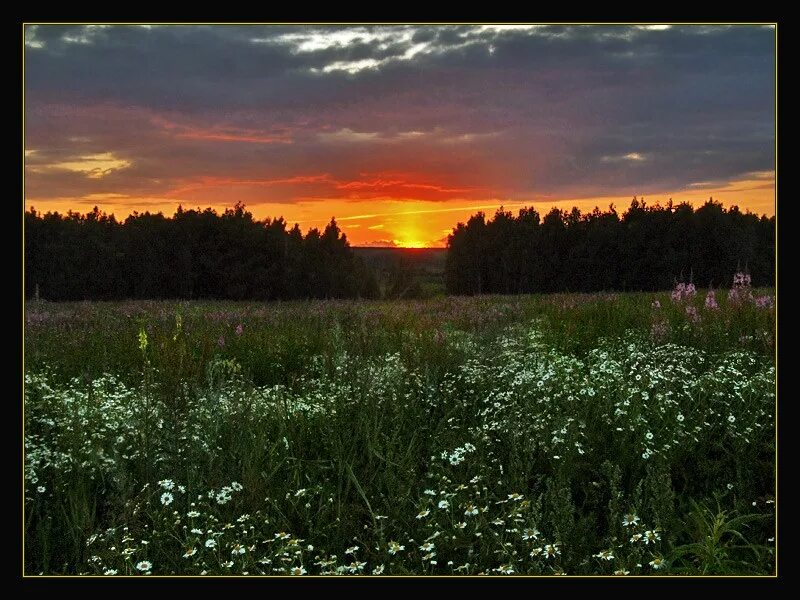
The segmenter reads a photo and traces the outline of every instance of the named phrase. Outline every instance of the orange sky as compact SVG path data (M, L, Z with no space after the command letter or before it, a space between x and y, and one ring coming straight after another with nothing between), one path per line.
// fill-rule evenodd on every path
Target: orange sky
M710 198L760 214L775 215L775 30L774 26L566 25L494 25L438 26L159 26L25 25L25 204L43 212L90 211L95 206L122 219L133 211L173 214L177 206L223 210L241 201L257 218L281 217L308 230L336 218L353 245L441 246L452 228L480 209L491 216L500 205L513 212L530 205L544 215L552 208L607 209L612 202L622 213L635 195L652 204L687 201L697 206Z
M612 203L620 213L630 205L632 196L609 196L581 198L520 200L516 199L475 199L425 200L404 196L396 197L389 196L381 199L357 200L346 198L321 198L298 201L294 203L267 203L247 207L259 219L282 216L291 224L298 222L304 231L312 227L322 228L334 216L352 245L396 245L402 247L443 247L446 243L446 237L458 222L464 222L473 214L481 210L490 217L501 205L515 214L522 206L534 206L543 215L553 207L569 210L575 205L583 212L590 211L596 206L604 210ZM641 194L649 204L666 203L670 197L675 204L685 201L697 207L712 197L727 207L737 205L742 210L770 216L775 215L775 196L774 173L756 173L752 179L733 181L726 184L651 195ZM69 211L87 212L93 205L122 219L134 211L162 212L170 217L180 203L186 208L198 208L182 197L153 197L139 198L109 193L80 198L47 199L27 202L41 211ZM210 206L220 212L231 205L207 202L198 207ZM217 186L212 184L208 191L213 193ZM202 190L202 182L192 188Z

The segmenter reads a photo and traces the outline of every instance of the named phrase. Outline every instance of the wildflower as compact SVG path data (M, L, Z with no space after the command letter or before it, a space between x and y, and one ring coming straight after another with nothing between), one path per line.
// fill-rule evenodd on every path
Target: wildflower
M381 575L384 571L385 568L383 564L381 564L373 569L372 574L375 575Z
M756 307L761 308L774 308L774 302L772 296L762 296L755 299L755 303Z
M711 310L717 310L719 307L715 296L715 292L711 289L707 293L705 300L705 308Z
M205 543L205 547L212 549L216 547L217 545L217 541L212 538L208 538Z
M425 510L419 512L417 516L416 515L416 519L421 519L426 517L430 514L430 510L429 509L425 509Z
M233 567L234 564L233 561L227 561L222 563L221 562L221 566L228 568Z
M734 304L740 304L746 301L752 300L751 278L749 274L739 272L734 275L734 282L733 286L729 291L728 297L730 302Z
M605 560L609 560L609 561L614 559L614 556L612 550L604 550L592 556L597 558Z
M239 492L243 489L243 486L239 483L235 481L233 481L230 486L232 490Z
M291 538L291 534L284 532L279 532L274 534L274 538L277 539L287 539Z
M359 548L358 546L353 546L351 547L350 547L345 550L345 554L347 554L354 555L357 550L358 552Z
M522 536L524 540L536 540L540 534L538 530L534 528L529 528L524 531Z
M398 552L404 550L405 546L400 544L395 541L390 541L388 545L388 550L389 554L394 555Z
M556 544L548 544L544 546L541 554L549 558L559 555L561 553Z
M148 561L139 561L135 566L136 569L140 571L145 572L150 571L152 568L152 563Z
M631 544L632 543L635 543L639 541L644 537L642 536L644 535L636 533L638 534L634 534L630 539Z
M430 542L426 542L419 547L419 549L425 552L429 552L434 549L435 546L436 545Z
M187 514L188 517L193 518L201 516L199 515L201 514L197 511L196 511L192 510L194 511L189 511Z
M298 576L304 575L308 572L306 570L302 565L298 567L293 567L290 571L291 575Z
M648 431L645 435L646 439L648 440L652 440L654 436L652 432Z
M683 422L685 418L684 415L679 413L676 418L679 422Z
M647 530L644 534L644 540L645 544L654 543L658 540L660 540L660 534L656 531Z
M161 500L162 505L166 506L172 503L174 498L172 494L169 492L164 492L161 496L160 500Z
M115 569L108 569L104 571L104 575L117 575L118 571Z
M235 332L237 336L241 336L243 332L243 328L242 324L238 324L235 330Z
M158 483L163 489L168 490L173 490L175 486L175 482L169 479L165 479L158 482Z
M666 566L666 562L663 558L657 557L653 559L655 560L650 561L649 564L651 566L655 569L657 570L662 568Z
M231 551L232 556L233 555L239 555L244 554L246 550L245 547L238 543L236 543L233 547Z
M696 289L693 283L685 283L681 282L676 284L675 288L671 293L671 297L672 301L678 303L691 298L696 294Z
M503 565L493 570L496 572L506 575L510 575L515 573L513 566L513 565L509 564L507 565Z
M195 547L191 547L184 553L183 558L188 558L196 554L197 551Z
M734 415L730 414L727 419L729 423L734 423L735 421L736 420Z
M629 527L637 524L640 520L634 513L629 513L622 518L622 523L625 527Z
M446 500L441 500L440 502L439 500L438 507L440 509L446 509L450 506L448 501Z
M617 575L629 575L630 573L631 572L623 569L619 569L621 570L617 570L612 574Z
M426 489L423 493L427 495L434 496L436 496L436 492L435 491L430 489Z
M40 493L44 493L46 490L47 489L43 486L38 486L37 488L37 492Z
M519 501L523 499L525 497L521 494L517 493L513 493L508 495L508 499L514 501Z
M220 347L224 347L225 345L225 340L224 336L220 336L218 340L218 344Z
M651 305L651 308L656 309L660 309L661 307L660 301L656 299L656 300L653 301Z

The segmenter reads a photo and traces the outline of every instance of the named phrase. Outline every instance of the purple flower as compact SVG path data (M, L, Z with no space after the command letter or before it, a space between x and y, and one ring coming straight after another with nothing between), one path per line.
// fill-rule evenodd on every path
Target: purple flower
M768 308L770 309L774 307L774 302L771 296L765 295L767 296L762 296L755 299L755 303L756 307L761 308Z
M753 299L751 284L751 279L749 274L739 272L734 275L734 286L730 289L728 297L729 301L734 304L740 304L746 301L752 301Z
M690 320L695 324L699 323L700 317L696 308L696 307L690 305L686 307L685 311Z
M678 303L693 298L696 293L696 289L694 283L685 283L681 282L676 284L675 288L671 294L672 301Z
M706 296L705 301L705 307L710 310L715 310L719 308L719 306L715 296L715 292L713 290L709 290Z

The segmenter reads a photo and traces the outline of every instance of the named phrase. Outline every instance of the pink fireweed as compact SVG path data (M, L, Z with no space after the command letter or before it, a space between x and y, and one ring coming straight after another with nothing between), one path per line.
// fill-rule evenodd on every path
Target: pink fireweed
M709 289L706 296L705 301L705 308L711 310L715 310L719 309L719 306L715 296L715 293L713 289Z
M752 301L753 297L751 285L751 278L749 274L739 272L734 275L734 283L729 292L728 299L732 304L741 304L747 301Z
M696 294L696 289L694 283L685 283L681 282L676 284L675 288L671 294L672 301L678 303L692 299Z
M698 324L700 321L700 316L695 306L690 305L685 308L686 315L693 324Z
M760 308L764 308L771 309L774 307L774 299L770 296L766 295L758 297L754 300L756 307Z

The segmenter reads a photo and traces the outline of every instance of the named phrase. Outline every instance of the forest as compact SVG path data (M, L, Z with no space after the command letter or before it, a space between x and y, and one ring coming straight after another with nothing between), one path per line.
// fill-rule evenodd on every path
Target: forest
M279 299L377 297L378 288L373 274L353 251L333 218L322 232L313 227L304 237L298 224L289 229L283 218L256 221L242 204L218 214L209 208L202 211L179 208L171 219L159 214L133 214L122 222L95 209L84 216L74 212L39 214L33 207L25 213L25 293L27 298L37 297L52 301L140 299L187 299L272 300Z
M651 291L671 289L678 282L692 282L698 287L729 287L732 272L749 272L754 286L774 286L775 256L775 218L741 212L736 206L726 209L720 203L710 200L696 210L687 203L648 206L645 201L634 198L629 207L621 216L612 205L607 211L594 210L583 215L576 207L569 212L554 208L542 218L534 208L522 208L516 217L501 208L488 222L483 212L473 215L466 224L459 223L449 236L445 275L447 292L453 294L487 294L619 291Z
M33 206L25 214L25 297L56 301L144 299L183 299L274 300L278 299L412 297L425 295L415 277L428 289L440 288L431 280L439 271L411 273L404 257L387 277L383 263L351 246L333 218L322 231L313 227L304 236L298 224L290 228L282 217L258 221L241 203L219 214L211 209L185 210L180 206L171 218L161 214L135 213L121 221L96 209L86 214L37 213ZM731 272L749 272L754 286L774 286L775 254L775 220L709 201L696 210L689 204L650 205L636 198L621 216L614 207L585 213L553 209L542 218L533 207L522 208L516 216L500 208L490 220L481 211L454 228L448 239L442 289L453 295L617 291L652 291L672 289L677 281L693 282L699 287L729 287Z

